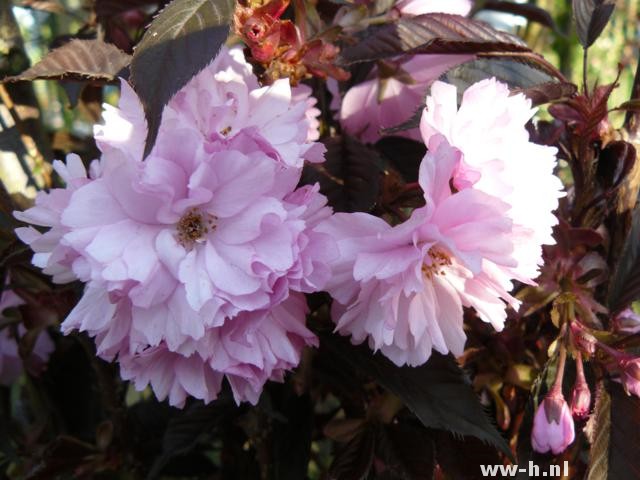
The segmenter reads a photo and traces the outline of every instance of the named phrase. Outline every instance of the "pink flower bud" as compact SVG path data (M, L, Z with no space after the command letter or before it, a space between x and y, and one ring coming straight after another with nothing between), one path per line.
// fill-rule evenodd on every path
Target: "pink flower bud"
M618 314L614 319L614 326L615 330L621 333L634 334L640 332L640 316L629 307Z
M628 392L640 397L640 358L625 358L620 361L621 376L621 380L625 388Z
M541 453L545 453L551 450L554 454L558 454L565 450L568 445L572 443L575 437L574 428L574 424L569 407L559 389L552 389L547 396L539 406L535 414L531 440L534 450Z
M588 385L583 379L582 381L578 380L574 386L572 394L571 405L571 411L574 417L581 419L585 418L589 415L591 400L591 393Z

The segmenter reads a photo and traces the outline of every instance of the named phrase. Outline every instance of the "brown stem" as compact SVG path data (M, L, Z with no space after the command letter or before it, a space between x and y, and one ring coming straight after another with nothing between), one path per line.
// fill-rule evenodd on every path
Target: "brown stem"
M583 91L585 96L588 97L589 93L588 92L588 49L584 47L583 52Z
M579 382L585 382L585 378L583 362L582 354L579 350L576 355L576 371L577 371L576 375Z
M640 111L629 109L626 114L623 127L628 131L631 138L637 137L640 132ZM640 59L637 66L633 85L630 100L640 99Z
M561 342L560 347L559 358L556 373L556 377L553 385L551 391L562 391L562 384L563 380L567 354L565 345Z

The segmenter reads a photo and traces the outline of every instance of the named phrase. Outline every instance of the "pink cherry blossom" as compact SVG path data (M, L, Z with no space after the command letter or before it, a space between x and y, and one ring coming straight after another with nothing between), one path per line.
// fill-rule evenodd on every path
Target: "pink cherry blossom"
M282 381L285 373L299 363L303 346L317 346L317 337L303 325L307 308L304 296L293 293L289 298L269 311L243 313L220 327L209 330L194 353L190 355L183 355L170 351L164 343L136 354L127 354L120 358L122 377L133 381L137 389L144 389L149 383L160 400L168 397L171 405L182 406L188 395L207 401L214 399L219 391L223 378L227 379L237 402L246 401L256 405L266 380Z
M143 163L124 159L118 167L112 162L109 172L75 190L59 221L67 231L61 240L80 256L72 263L76 275L89 283L83 298L62 325L65 332L77 329L96 337L98 354L109 360L119 355L120 360L135 358L145 351L167 351L173 356L191 358L217 328L231 330L245 312L268 311L287 299L291 291L310 292L321 290L331 274L328 263L336 254L333 240L326 234L315 230L315 226L331 214L317 187L306 187L284 194L293 188L290 176L261 151L246 155L238 151L203 152L202 145L195 141L180 144L192 146L192 150L183 148L177 153L160 148ZM176 130L178 139L184 133Z
M451 191L450 182L460 167L461 152L449 145L443 137L434 137L429 145L429 151L420 167L420 184L425 193L426 206L415 210L407 222L391 227L379 218L364 214L337 214L322 225L323 230L331 234L338 242L340 257L334 264L334 275L327 289L334 298L332 315L340 333L351 335L354 344L368 340L373 350L379 350L397 364L419 365L427 361L433 349L443 353L462 354L466 338L463 329L463 306L471 306L493 316L493 304L501 305L494 323L500 328L505 305L501 299L512 303L516 302L491 275L494 270L514 266L512 232L512 222L506 215L510 205L473 188Z
M419 15L431 13L445 13L461 15L466 15L470 12L473 2L469 0L399 0L393 8L400 11L401 15L407 16L412 15Z
M134 91L123 81L119 108L106 108L104 125L94 131L103 156L93 164L89 178L78 156L69 157L67 165L55 164L68 187L39 195L35 207L15 215L23 221L50 228L44 235L29 226L18 233L37 252L34 261L62 281L77 279L87 283L83 297L62 325L63 331L82 330L95 337L98 356L121 363L123 375L141 385L150 383L158 396L182 405L187 394L206 400L214 399L226 375L238 401L256 401L266 379L281 379L284 371L296 366L302 347L316 340L304 327L305 306L298 292L322 291L331 274L329 263L338 254L333 238L315 228L332 213L316 185L296 189L304 160L322 160L323 146L312 141L317 135L316 112L309 87L290 88L288 79L260 88L240 50L227 50L176 94L164 111L156 144L149 156L141 161L146 133L144 115ZM175 378L170 395L165 389L166 371L174 368L197 368L199 379ZM160 369L146 373L145 358ZM246 359L246 344L260 346ZM264 344L266 337L278 343Z
M558 222L553 212L558 207L558 198L563 197L561 181L553 174L556 164L556 148L531 143L525 125L536 111L531 108L531 102L523 94L511 95L507 86L493 78L476 83L465 91L459 109L456 87L442 82L434 82L421 122L421 131L426 144L433 135L444 135L450 143L461 151L463 156L460 169L455 178L456 188L467 185L503 200L511 206L508 215L514 222L514 257L518 263L516 268L503 269L500 282L509 291L507 276L529 284L538 274L538 269L542 262L542 245L555 243L552 237L552 227Z
M424 55L406 56L388 60L373 69L367 80L350 88L340 103L336 94L332 105L340 106L340 121L345 131L365 142L376 142L381 136L381 130L401 125L410 119L424 102L424 98L431 83L453 67L473 59L474 55L456 55L430 54ZM392 13L402 16L411 16L429 13L445 13L465 15L470 11L471 3L467 0L401 0L392 8ZM421 139L419 130L416 128L398 132L397 135L417 140ZM337 90L334 83L331 88Z
M32 260L33 264L42 269L44 273L52 276L55 283L68 283L78 278L72 269L73 262L80 257L63 239L64 235L70 230L61 224L61 216L75 191L90 181L87 177L87 172L80 158L74 154L69 154L66 160L66 164L57 160L53 162L53 167L58 174L66 183L66 188L55 188L47 192L39 192L35 202L35 206L23 212L15 212L15 217L21 221L42 227L51 227L48 231L43 233L30 226L16 229L16 234L22 241L30 246L35 253ZM98 163L93 163L91 170L91 178L98 176Z
M493 79L472 86L464 93L462 105L458 111L455 87L438 82L434 85L421 121L421 130L429 150L420 167L419 183L425 193L426 206L413 211L409 220L394 227L367 215L336 215L324 228L339 241L340 259L334 263L335 274L328 288L334 297L333 316L339 332L350 335L356 344L368 339L370 346L386 355L397 364L419 365L428 359L432 350L462 354L465 341L462 307L472 307L480 318L500 330L505 325L507 304L517 310L519 303L510 293L514 280L531 283L538 274L542 243L553 243L551 228L557 221L553 213L562 194L560 180L554 176L555 149L532 144L524 126L533 113L529 101L522 96L510 96L507 88ZM544 192L544 200L539 201L540 191Z
M77 267L82 278L106 283L109 291L125 292L135 306L148 313L153 306L186 302L195 312L200 312L212 327L243 310L251 311L266 308L284 299L290 288L306 291L320 289L330 274L328 267L322 267L323 255L331 255L329 236L314 232L305 221L309 205L320 205L321 217L330 214L317 190L306 188L307 196L302 200L297 192L294 203L279 195L291 187L289 176L279 174L279 166L259 151L248 156L235 150L206 154L197 140L182 136L183 144L193 146L176 152L158 150L164 157L152 156L143 163L124 162L110 173L76 190L61 217L61 224L70 231L62 240L82 254L83 264ZM176 131L178 139L184 132ZM150 325L142 319L141 325Z
M287 166L301 168L304 160L315 162L323 161L324 146L315 142L319 137L319 124L317 117L320 112L315 106L316 101L311 95L311 89L305 85L291 88L288 79L281 79L266 87L260 86L240 48L223 49L214 61L194 77L173 98L165 108L157 144L158 149L166 139L173 141L172 135L163 135L162 130L189 129L198 133L200 141L209 152L227 148L230 143L243 143L251 142L275 160ZM104 125L96 126L94 130L98 146L107 157L114 149L135 160L141 160L146 136L146 123L143 109L135 93L127 83L121 81L121 99L118 107L105 106Z
M545 398L538 408L535 414L531 438L532 445L535 451L542 453L546 453L550 451L557 455L565 450L573 441L575 437L574 424L569 407L562 394L559 389L553 389Z
M345 131L365 142L376 142L381 136L381 129L395 127L409 120L416 112L420 105L424 104L424 98L430 84L448 70L461 63L471 60L474 56L464 55L435 55L417 55L386 61L387 67L392 73L382 75L379 67L373 68L369 79L350 88L342 100L340 114L341 123ZM416 128L399 132L398 135L417 140L421 139L419 130Z

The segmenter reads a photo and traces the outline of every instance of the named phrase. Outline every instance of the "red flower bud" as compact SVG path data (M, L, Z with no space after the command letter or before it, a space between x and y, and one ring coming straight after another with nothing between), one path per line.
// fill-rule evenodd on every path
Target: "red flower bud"
M571 401L571 411L574 417L579 419L583 419L587 417L590 411L591 397L591 393L588 384L584 381L577 381L573 389Z

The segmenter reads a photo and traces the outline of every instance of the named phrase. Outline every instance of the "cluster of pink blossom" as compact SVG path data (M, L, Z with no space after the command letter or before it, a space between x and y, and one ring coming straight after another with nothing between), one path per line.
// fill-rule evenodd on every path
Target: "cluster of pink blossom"
M430 84L447 71L456 66L473 59L474 55L446 54L407 55L379 62L372 70L367 80L349 89L342 100L340 108L340 120L344 130L366 142L376 142L380 137L380 130L401 125L411 118L421 104ZM468 15L473 3L468 0L400 0L391 12L403 17L408 17L431 13L444 13L462 15ZM398 134L415 140L422 140L418 128L399 132ZM333 102L337 109L339 103ZM331 90L336 91L335 85Z
M320 227L338 241L341 257L333 263L334 274L327 288L334 298L333 315L340 333L351 335L355 344L368 339L370 346L386 355L396 364L420 365L429 359L433 348L442 353L462 354L466 338L463 328L463 306L474 307L480 318L500 330L506 318L506 303L517 309L519 302L509 294L513 279L532 284L542 260L541 243L552 243L551 230L557 219L552 213L561 195L562 183L553 175L556 149L531 143L524 125L534 113L529 100L522 95L511 96L505 85L491 79L476 83L465 92L458 110L456 87L439 82L434 83L422 117L421 130L428 151L420 167L419 183L424 192L425 207L414 210L407 221L392 227L379 218L364 214L337 214Z
M84 296L62 325L63 331L82 330L95 337L99 356L120 361L121 375L141 389L150 384L157 396L181 407L189 395L207 401L215 399L226 377L237 400L256 403L266 380L281 380L285 372L298 364L303 346L316 344L317 338L304 326L307 309L303 293L327 290L334 298L332 315L339 331L358 343L366 341L397 364L421 365L428 360L433 350L461 354L464 348L463 307L474 307L480 318L502 329L507 304L517 308L519 303L510 295L513 280L531 283L541 262L541 244L552 242L551 229L562 183L553 175L556 150L531 143L524 125L535 112L524 95L511 96L506 86L491 78L468 88L458 109L456 87L435 82L419 127L428 151L420 166L419 181L427 205L414 210L406 222L393 226L367 213L332 214L317 186L297 187L304 161L322 162L324 146L313 141L318 138L315 103L306 87L291 88L287 79L260 88L240 50L226 50L172 99L164 112L157 142L149 156L142 160L146 132L142 107L132 89L124 82L119 108L107 107L104 125L96 128L96 139L102 155L87 172L77 155L54 165L67 187L40 194L33 208L15 215L23 221L50 228L45 234L31 227L18 229L19 236L35 250L34 262L59 283L79 279L87 284Z
M16 332L21 338L26 332L25 326L19 324L15 332L10 325L5 327L0 330L0 385L11 385L20 375L23 371L24 367L32 374L37 374L41 372L46 365L48 359L54 348L53 342L46 332L39 333L33 345L33 349L24 362L19 353L19 349L17 341L14 335ZM6 288L0 295L0 315L6 309L13 307L17 307L25 303L15 292Z
M28 223L51 228L44 234L31 227L18 229L17 234L35 250L34 262L59 283L79 279L87 284L84 295L62 325L63 331L84 330L96 339L98 356L119 360L122 376L142 389L149 383L160 400L168 396L171 404L181 406L188 395L208 401L216 397L226 376L237 400L256 403L265 381L282 379L284 372L298 364L303 345L316 345L317 339L305 326L306 305L302 293L322 290L331 274L328 262L338 254L334 241L315 227L332 213L316 186L296 188L304 161L322 161L324 146L312 141L318 137L314 102L307 87L291 88L287 78L261 88L239 49L224 50L215 61L189 82L166 106L156 144L148 157L142 160L146 130L143 109L132 89L123 81L119 108L106 107L105 124L96 128L95 137L103 155L91 165L89 177L77 155L54 165L67 187L40 194L34 207L15 216Z

